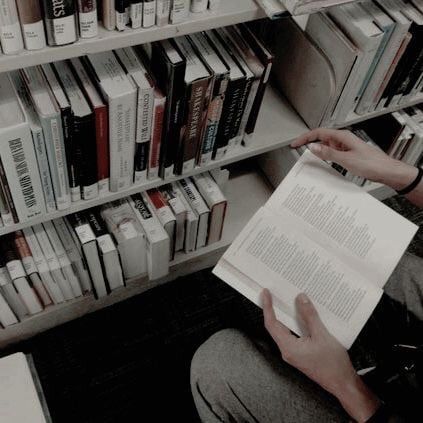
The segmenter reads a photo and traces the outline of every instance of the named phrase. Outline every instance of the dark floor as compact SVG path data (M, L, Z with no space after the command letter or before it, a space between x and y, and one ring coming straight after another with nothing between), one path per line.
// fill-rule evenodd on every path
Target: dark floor
M261 330L261 313L256 307L223 283L212 276L210 271L204 271L152 290L122 303L51 330L13 348L33 355L45 392L54 423L68 423L187 422L198 421L191 397L189 383L189 369L191 357L198 346L213 333L225 327L237 327L251 332ZM423 224L423 212L411 207L403 199L392 199L387 203L419 225ZM422 228L410 248L414 253L423 257L423 231ZM1 351L1 356L11 351Z

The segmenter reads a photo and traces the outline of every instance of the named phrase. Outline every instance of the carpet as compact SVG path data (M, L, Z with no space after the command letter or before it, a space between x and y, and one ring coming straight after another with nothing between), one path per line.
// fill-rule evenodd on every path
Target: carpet
M198 418L191 397L189 382L189 371L191 358L199 345L215 332L226 327L236 327L253 334L262 332L262 319L260 310L206 270L175 281L113 306L50 330L1 353L2 355L16 351L23 351L33 355L54 423L110 423L143 422L197 422ZM419 225L423 222L423 212L411 206L406 200L395 197L385 203ZM423 257L423 234L421 229L410 247L410 251Z

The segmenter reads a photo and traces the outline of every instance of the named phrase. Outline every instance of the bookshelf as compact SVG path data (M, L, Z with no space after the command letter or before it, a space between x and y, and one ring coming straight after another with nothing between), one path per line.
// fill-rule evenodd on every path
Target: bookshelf
M109 296L96 301L91 294L62 304L49 307L41 313L27 318L19 324L0 330L0 348L27 338L45 330L124 300L177 278L214 265L226 249L256 211L270 196L272 190L265 178L256 167L243 166L244 170L233 175L228 185L227 195L229 206L222 241L189 254L178 254L171 264L169 276L157 281L150 281L145 277L127 282L127 287L114 292ZM221 2L220 11L201 14L192 14L188 20L182 24L133 30L129 28L122 32L108 31L99 27L99 36L93 39L80 40L74 44L58 47L50 47L37 51L26 51L14 56L0 55L0 71L4 72L79 56L154 41L263 18L265 14L254 0L232 0ZM309 129L306 124L275 87L270 86L267 90L255 132L247 146L241 146L221 159L187 173L184 177L190 176L261 155L288 145L296 138ZM0 228L0 236L30 226L80 211L140 192L180 179L182 177L174 177L167 180L155 179L116 193L111 193L96 199L74 203L67 210L54 212L28 222ZM351 113L346 124L336 125L340 127L355 123L422 102L423 96L409 104L388 109L362 116ZM379 184L365 186L369 193L380 199L393 195L393 191Z
M19 341L66 322L109 306L185 275L207 268L216 264L224 251L231 243L253 215L267 200L272 193L272 189L259 171L253 167L243 167L243 170L232 175L227 187L226 194L228 201L228 213L221 241L189 254L178 253L171 265L169 275L162 279L155 281L149 281L147 277L128 281L127 286L115 291L110 295L95 301L93 295L88 295L57 305L51 306L40 313L27 318L17 324L4 329L0 329L0 348Z

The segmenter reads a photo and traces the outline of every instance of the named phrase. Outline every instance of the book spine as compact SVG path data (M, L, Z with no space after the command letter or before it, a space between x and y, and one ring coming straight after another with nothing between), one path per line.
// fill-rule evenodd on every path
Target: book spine
M61 110L61 117L63 132L63 137L67 166L67 172L69 183L71 201L76 202L81 200L81 161L82 157L79 138L75 136L75 119L71 108L69 107Z
M144 0L143 13L143 22L142 27L147 28L151 27L155 25L156 17L156 0Z
M22 50L24 46L22 36L15 0L0 0L0 40L3 52L6 54L16 54Z
M95 129L95 118L94 113L84 118L74 118L74 133L75 141L77 138L80 147L81 155L80 169L82 198L85 200L89 200L98 197L98 185L97 180L98 176L97 167L97 149Z
M163 97L156 97L154 104L153 121L152 125L153 129L149 156L148 177L150 179L156 179L159 175L160 159L163 129L164 124L165 110L166 98L162 96Z
M97 5L96 0L77 0L79 21L79 29L81 38L90 38L94 37L98 35Z
M108 113L106 105L95 109L95 128L96 134L97 156L98 186L99 194L102 195L109 191L109 170L109 130Z
M221 2L221 0L209 0L208 6L209 10L214 11L215 11L219 10Z
M196 13L201 13L206 11L208 6L208 0L191 0L191 6L190 8L191 12Z
M114 30L116 25L115 7L114 0L102 0L102 18L103 26L108 30Z
M42 283L40 277L32 278L31 277L34 273L38 277L38 269L37 267L29 246L22 231L16 231L14 241L16 249L24 268L25 272L29 276L33 282L34 287L39 298L44 306L52 305L52 301L46 289Z
M7 302L6 299L0 291L0 321L1 325L5 328L14 324L18 323L18 320L13 311Z
M50 172L47 155L44 137L41 127L40 130L32 131L32 135L36 157L40 174L41 182L45 200L47 213L53 212L57 210L54 195L52 182Z
M2 222L3 226L10 226L15 224L14 220L9 208L3 189L2 183L1 180L1 175L0 177L0 215ZM0 166L1 168L1 163Z
M199 149L201 136L205 121L204 119L206 110L205 105L205 99L210 82L210 79L204 79L193 83L190 89L191 97L187 104L185 128L182 129L181 133L184 134L182 141L182 154L178 161L175 171L176 174L185 174L194 169L196 159Z
M110 150L110 191L115 192L125 189L131 186L133 181L134 165L135 140L136 118L136 95L134 91L133 95L129 94L124 97L113 99L109 99L109 138L110 142L109 146Z
M143 16L143 1L139 0L131 0L130 11L130 15L131 25L133 29L139 28L142 26Z
M135 159L135 182L147 181L147 176L148 162L152 129L154 105L154 89L149 88L144 90L139 89L138 96L138 106L137 129Z
M233 81L229 83L225 98L217 135L217 141L215 145L213 155L215 159L220 159L225 155L227 150L229 141L231 138L237 115L237 110L245 89L245 79L240 81Z
M50 46L66 45L75 42L77 39L76 24L76 14L74 0L42 0L42 4L44 9L45 22L47 35L47 41Z
M2 214L2 218L4 226L10 226L19 222L18 216L16 211L9 186L7 180L3 165L0 156L0 185L2 193L4 194L5 204L6 205L5 214Z
M70 193L68 173L68 168L66 160L66 153L63 134L64 134L62 124L61 117L57 115L58 116L48 117L44 119L43 125L45 139L48 158L57 208L59 210L65 210L70 206L71 198Z
M1 292L14 313L20 321L28 314L27 308L23 302L16 289L3 262L0 266L0 286Z
M189 12L190 4L190 0L173 0L170 12L170 23L175 24L181 23L187 20Z
M36 50L44 48L46 45L44 26L39 0L16 0L17 5L26 49L29 50Z
M170 8L170 0L156 0L157 5L156 12L156 25L159 26L163 26L169 24Z
M115 4L116 24L116 29L119 31L123 31L125 28L127 23L126 8L128 3L127 0L115 0Z
M46 212L44 199L34 150L29 125L25 124L17 127L8 134L8 138L4 139L0 146L0 155L16 211L20 222L24 222L41 215Z

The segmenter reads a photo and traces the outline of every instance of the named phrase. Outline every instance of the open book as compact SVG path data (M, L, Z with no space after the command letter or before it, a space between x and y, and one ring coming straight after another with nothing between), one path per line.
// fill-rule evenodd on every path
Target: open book
M316 157L310 151L306 151L269 200L254 216L224 255L212 272L261 307L260 293L267 287L272 294L276 317L298 335L304 334L304 329L296 317L295 297L303 291L311 298L328 330L347 348L351 346L381 298L384 286L416 232L418 228L358 187L347 181L327 164Z

